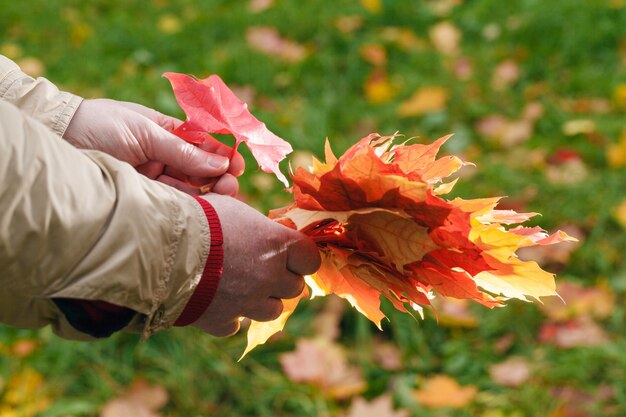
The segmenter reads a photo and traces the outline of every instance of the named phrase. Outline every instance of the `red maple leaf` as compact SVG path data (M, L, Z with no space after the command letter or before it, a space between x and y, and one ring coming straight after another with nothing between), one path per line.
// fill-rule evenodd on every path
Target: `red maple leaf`
M209 133L224 134L232 134L236 139L235 150L242 141L246 144L264 172L272 172L288 187L288 182L285 176L281 173L278 164L292 149L291 145L267 129L266 125L254 117L249 111L245 102L239 100L236 96L217 75L212 75L205 79L199 80L184 74L168 72L162 75L171 82L176 99L188 118L183 124L173 131L173 133L191 143L199 144L205 141Z

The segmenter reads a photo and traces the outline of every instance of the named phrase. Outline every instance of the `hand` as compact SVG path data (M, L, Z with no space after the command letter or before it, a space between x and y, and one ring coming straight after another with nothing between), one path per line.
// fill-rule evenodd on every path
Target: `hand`
M106 99L84 100L77 110L64 135L67 141L78 148L99 150L134 166L140 173L194 195L200 194L200 187L209 184L212 192L234 196L238 190L237 177L244 171L244 161L241 155L230 147L212 138L198 147L188 143L169 132L180 125L181 121L135 103L122 102Z
M314 242L301 233L270 220L249 206L235 199L215 194L202 196L213 205L221 221L224 239L224 258L223 273L214 298L204 314L192 325L210 334L217 336L229 336L239 331L240 317L245 317L258 321L269 321L278 317L283 310L282 299L295 297L301 294L305 284L302 275L314 273L320 266L319 252Z

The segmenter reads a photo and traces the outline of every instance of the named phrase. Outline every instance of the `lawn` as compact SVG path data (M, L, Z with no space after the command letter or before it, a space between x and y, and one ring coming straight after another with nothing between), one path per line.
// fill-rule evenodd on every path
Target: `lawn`
M442 150L477 164L463 169L453 195L468 198L507 196L501 207L543 213L529 222L548 230L563 229L581 241L522 253L556 274L562 299L536 303L510 302L506 308L493 310L452 300L418 320L382 305L389 318L381 332L342 301L331 297L309 301L290 318L285 332L237 362L246 344L245 333L221 340L190 329L168 330L142 343L137 335L122 334L94 343L69 342L54 336L50 329L20 330L0 325L0 416L238 416L405 417L410 416L559 417L626 416L626 407L626 231L626 0L333 0L204 0L126 0L32 0L3 2L0 12L0 53L17 61L27 73L48 77L64 89L89 98L104 97L137 102L183 118L164 73L171 70L203 77L218 73L270 129L293 144L292 165L306 164L312 155L322 156L326 137L338 155L367 133L400 133L424 144L450 133L456 134ZM242 199L263 212L287 204L292 198L275 178L257 170L256 161L242 148L248 167L240 182ZM120 405L144 410L120 412ZM302 368L313 369L314 375L302 376Z

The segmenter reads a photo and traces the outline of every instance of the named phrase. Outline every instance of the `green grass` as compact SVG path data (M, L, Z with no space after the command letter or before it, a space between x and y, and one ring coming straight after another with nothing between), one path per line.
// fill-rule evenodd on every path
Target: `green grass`
M469 198L503 195L544 216L533 222L549 230L563 224L577 224L588 235L567 265L559 265L559 276L591 286L606 282L618 297L612 317L600 323L611 341L603 347L560 349L539 342L537 334L546 319L534 304L516 303L496 311L473 307L479 323L477 328L463 329L439 326L431 315L421 322L386 308L390 318L382 334L351 309L342 320L340 342L351 352L354 363L362 368L368 381L367 398L391 391L397 406L410 409L413 416L511 416L548 416L558 407L552 390L567 386L593 395L602 384L612 386L615 394L609 401L592 401L588 416L626 415L626 319L625 313L626 235L613 216L613 210L625 197L626 171L609 168L605 156L607 145L615 142L626 125L624 110L613 102L606 113L574 113L563 104L565 100L599 98L611 102L615 87L626 82L626 8L617 0L465 0L446 17L437 16L424 1L384 1L381 14L370 13L357 1L277 0L275 6L257 15L249 12L246 1L222 0L87 1L33 0L26 3L4 1L0 13L0 48L15 44L22 50L16 58L35 56L46 65L46 76L67 90L88 97L106 97L137 102L182 117L163 72L174 71L204 76L217 72L229 85L252 86L257 94L251 111L296 148L322 156L324 139L329 137L338 155L369 130L388 135L396 131L428 141L453 131L457 136L445 151L469 155L479 168L474 176L462 179L453 194ZM314 335L310 322L324 304L316 299L297 311L288 324L286 337L253 351L243 362L236 362L245 345L245 335L219 340L189 329L171 330L142 343L135 335L118 335L98 343L73 343L56 338L49 329L29 331L0 327L0 347L25 338L36 338L42 346L26 359L0 355L0 382L30 366L42 374L54 403L42 416L96 416L101 406L139 376L166 387L171 397L164 414L174 416L337 416L350 402L330 399L314 387L292 383L283 374L278 359L281 353L293 350L296 338ZM411 399L418 377L445 372L464 384L475 384L481 393L473 405L464 410L428 411ZM504 147L478 134L474 124L483 117L496 113L516 119L530 100L541 102L545 111L527 142L514 147ZM308 58L292 65L251 50L245 39L246 28L258 25L275 26L282 35L305 45L311 52ZM546 164L528 165L520 153L535 149L550 155L562 147L578 151L588 172L584 180L572 185L552 183L546 176ZM374 105L364 98L363 87L373 67L358 54L363 43L383 44L389 57L386 70L399 93L389 102ZM470 80L459 80L450 71L453 60L434 50L427 39L430 27L447 19L462 32L461 55L472 59L474 71ZM411 118L399 118L396 107L419 87L429 85L445 86L451 96L444 111ZM535 369L530 381L517 388L500 387L489 378L488 367L514 354L530 358ZM244 150L249 166L240 183L251 204L264 211L288 202L277 181L271 189L256 189L256 164ZM404 365L400 371L384 371L372 361L372 338L382 337L400 347ZM521 70L520 80L501 92L490 87L493 68L507 58L515 59ZM381 37L388 27L406 28L423 41L421 46L407 51ZM564 136L561 125L571 119L592 119L597 125L597 136ZM363 26L349 34L339 32L334 25L339 16L358 16ZM179 32L168 35L157 29L162 15L175 15L183 23ZM513 344L503 353L494 348L497 339L512 334ZM490 24L501 32L495 40L487 40L483 33Z

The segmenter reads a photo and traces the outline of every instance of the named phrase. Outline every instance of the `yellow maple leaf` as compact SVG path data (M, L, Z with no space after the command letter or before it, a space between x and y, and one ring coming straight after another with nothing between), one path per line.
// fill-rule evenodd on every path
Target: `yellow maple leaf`
M622 109L626 109L626 83L621 83L615 87L613 95L614 103L615 101L616 106Z
M268 339L275 334L283 330L287 320L293 312L302 298L308 297L308 289L306 286L301 294L301 295L295 298L282 300L283 306L283 311L279 317L269 322L263 322L251 321L247 334L247 346L239 361L252 350L256 347L267 342Z
M379 14L382 10L383 6L381 0L360 0L361 5L367 10L371 13L375 14Z
M367 79L364 86L364 94L368 102L375 104L382 104L390 101L395 97L397 90L392 84L386 72L381 69L375 69Z
M443 110L446 106L449 97L449 93L446 88L439 86L427 86L419 89L408 99L400 104L398 110L398 114L403 117L420 116L424 114Z
M419 403L428 408L464 408L476 397L478 390L475 386L471 385L466 386L462 386L454 379L445 375L435 375L425 381L422 387L414 392L414 397Z
M619 140L616 144L612 144L607 147L606 154L607 160L609 167L614 168L618 168L626 166L626 129L624 129L621 134Z

